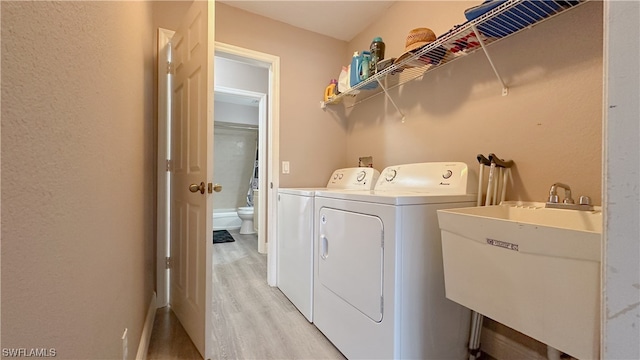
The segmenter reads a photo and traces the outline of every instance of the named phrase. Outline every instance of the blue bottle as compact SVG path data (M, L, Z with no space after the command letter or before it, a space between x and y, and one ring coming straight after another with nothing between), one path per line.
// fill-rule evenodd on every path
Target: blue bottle
M360 75L361 61L361 57L357 51L353 53L353 55L350 67L349 87L352 87L358 84L361 80Z
M361 56L359 72L360 76L360 80L363 81L370 77L370 73L371 53L368 51L362 51Z
M370 71L371 53L365 50L361 52L360 59L360 64L359 71L360 81L366 81L369 77L373 75ZM377 81L372 81L360 88L364 90L369 90L377 88L378 84Z

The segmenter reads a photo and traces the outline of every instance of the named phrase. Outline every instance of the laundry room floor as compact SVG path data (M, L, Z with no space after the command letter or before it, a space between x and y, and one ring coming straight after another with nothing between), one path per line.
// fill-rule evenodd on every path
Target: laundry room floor
M266 282L267 256L257 252L257 235L240 235L237 231L230 231L235 242L215 243L213 249L213 334L214 359L345 359L343 355L334 347L314 325L310 324L288 299L275 287L270 287ZM173 320L174 331L156 331L155 324L147 359L193 359L194 346L190 341L184 342L180 332L185 333L178 321ZM172 314L169 310L159 308L156 318L156 323ZM180 341L179 346L170 346L174 341Z

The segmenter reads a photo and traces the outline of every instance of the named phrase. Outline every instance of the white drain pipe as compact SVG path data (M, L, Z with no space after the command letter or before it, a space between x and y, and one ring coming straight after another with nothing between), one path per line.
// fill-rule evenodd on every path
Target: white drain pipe
M561 360L561 355L562 353L558 350L548 345L547 346L547 359L550 360Z

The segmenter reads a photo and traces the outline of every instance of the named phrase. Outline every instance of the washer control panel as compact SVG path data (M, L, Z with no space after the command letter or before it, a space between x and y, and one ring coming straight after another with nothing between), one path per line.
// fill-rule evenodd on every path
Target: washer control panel
M384 168L374 190L390 190L397 191L401 190L415 192L443 193L452 194L467 194L468 168L465 163L457 162L433 162L431 163L420 163L391 166Z
M347 168L335 170L331 176L327 185L327 188L338 189L369 190L373 189L380 175L380 174L376 169L365 167L358 167L356 168Z

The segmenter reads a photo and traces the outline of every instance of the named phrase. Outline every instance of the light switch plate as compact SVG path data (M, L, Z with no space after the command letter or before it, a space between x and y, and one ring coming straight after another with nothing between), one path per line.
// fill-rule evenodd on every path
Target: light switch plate
M290 172L290 162L288 161L282 161L282 173L285 174L289 174Z

